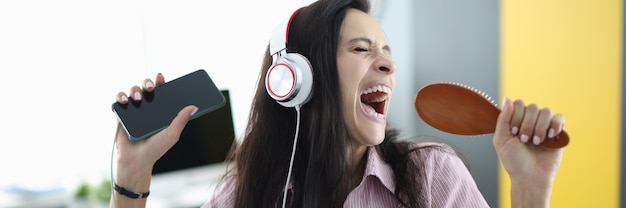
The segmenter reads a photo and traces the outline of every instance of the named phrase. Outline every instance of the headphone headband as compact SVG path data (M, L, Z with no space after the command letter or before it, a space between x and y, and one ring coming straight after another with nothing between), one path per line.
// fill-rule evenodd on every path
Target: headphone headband
M273 31L272 36L270 40L270 55L273 56L278 53L284 50L286 50L288 41L288 36L290 27L293 20L296 16L304 7L297 9L290 17L288 20L287 18L277 25Z

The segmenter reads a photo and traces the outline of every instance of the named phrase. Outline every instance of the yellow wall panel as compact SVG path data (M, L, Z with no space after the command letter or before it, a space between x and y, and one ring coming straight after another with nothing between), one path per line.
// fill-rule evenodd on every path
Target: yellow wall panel
M562 165L556 179L552 197L552 207L619 207L621 126L622 28L622 0L522 0L502 0L501 5L501 96L513 99L523 98L528 103L537 103L540 107L549 106L556 112L563 113L567 119L565 127L571 139L570 145L566 147ZM501 167L500 182L500 207L510 207L510 183L505 171Z

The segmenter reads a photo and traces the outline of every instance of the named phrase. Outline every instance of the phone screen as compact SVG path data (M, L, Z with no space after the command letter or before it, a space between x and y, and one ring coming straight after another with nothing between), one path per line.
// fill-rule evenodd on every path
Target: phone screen
M157 86L152 92L143 92L141 101L133 101L131 98L127 104L113 103L112 108L117 117L129 136L129 139L134 142L144 139L154 134L167 127L182 108L189 105L195 105L198 109L197 113L190 118L193 119L219 108L225 104L225 99L222 93L216 86L205 70L200 69L165 83Z

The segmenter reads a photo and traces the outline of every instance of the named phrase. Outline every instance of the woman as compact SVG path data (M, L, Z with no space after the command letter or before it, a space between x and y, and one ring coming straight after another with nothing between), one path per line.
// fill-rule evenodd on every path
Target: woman
M290 207L488 207L461 160L448 145L437 143L412 143L396 141L397 132L386 127L386 113L395 83L395 66L390 57L390 50L381 26L368 13L369 6L366 0L320 0L294 13L289 25L287 52L301 54L310 61L313 77L310 100L292 108L281 105L267 90L265 76L260 76L243 142L233 151L235 164L213 197L202 207L277 207L283 205ZM546 138L550 138L562 131L564 119L560 114L553 115L549 108L540 109L534 104L526 105L520 100L512 102L505 98L493 141L498 155L511 178L512 206L548 207L554 177L561 161L562 149L548 149L536 146ZM169 127L144 141L132 144L119 126L116 137L119 151L116 184L133 192L148 192L151 170L156 160L175 144L188 119L197 110L193 105L182 109ZM115 192L112 201L119 207L145 207L146 198L133 199ZM133 86L129 92L134 95L144 90L150 91L165 80L160 73L155 80L145 79L143 87ZM268 51L260 74L266 75L273 61ZM119 92L116 100L121 103L129 102L126 93ZM296 144L292 172L290 166L296 132L299 137Z

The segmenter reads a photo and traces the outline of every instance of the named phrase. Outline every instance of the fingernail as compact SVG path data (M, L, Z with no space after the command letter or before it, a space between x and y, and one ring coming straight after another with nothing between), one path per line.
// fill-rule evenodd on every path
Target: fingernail
M141 93L137 92L135 92L133 96L134 99L136 100L140 100L141 98Z
M529 137L527 135L523 134L520 136L520 138L522 142L523 143L527 143L529 139Z
M552 138L556 135L553 134L555 134L555 130L552 128L550 128L548 132L548 138Z
M145 85L146 88L153 88L154 86L155 85L151 82L147 82Z
M125 95L124 94L121 98L121 99L123 102L127 102L128 101L128 97Z
M519 128L515 126L513 128L512 126L511 132L513 135L517 135L519 130Z
M191 113L190 115L193 116L196 112L197 114L198 109L197 106Z
M538 145L540 144L540 137L536 136L534 136L533 139L533 144Z
M508 101L509 101L507 97L504 97L501 106L502 104L502 111L504 111L507 105Z

